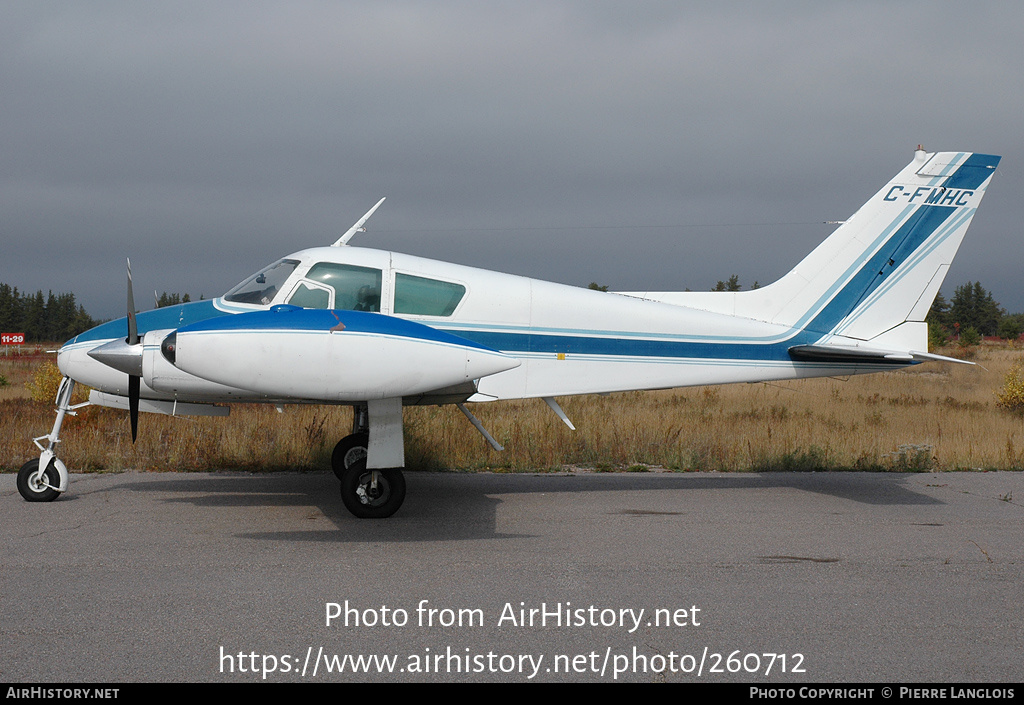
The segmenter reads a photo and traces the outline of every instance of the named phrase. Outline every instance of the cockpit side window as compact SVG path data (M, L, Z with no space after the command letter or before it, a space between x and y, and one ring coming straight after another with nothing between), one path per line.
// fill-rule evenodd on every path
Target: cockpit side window
M223 296L224 300L240 303L260 304L265 305L270 304L280 289L299 263L299 260L282 259L248 278L230 290Z
M451 316L465 295L466 289L464 285L399 273L395 275L395 298L394 313L401 314L440 316Z
M306 308L326 309L330 307L331 290L327 287L315 284L311 282L301 282L295 289L288 301L289 304Z
M382 272L378 269L331 263L318 263L312 267L306 275L308 279L328 285L335 290L334 309L380 312L382 280Z

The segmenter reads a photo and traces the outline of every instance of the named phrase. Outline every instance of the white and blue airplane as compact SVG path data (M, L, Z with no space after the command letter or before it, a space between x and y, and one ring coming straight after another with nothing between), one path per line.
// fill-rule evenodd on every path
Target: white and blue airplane
M179 415L227 415L231 403L307 403L352 405L353 431L338 443L331 458L345 506L358 517L387 517L404 501L403 405L455 403L494 448L501 449L464 403L540 397L571 427L555 398L559 396L856 374L893 370L932 360L954 360L928 353L925 318L999 162L999 156L962 152L927 153L919 147L910 163L783 278L761 289L738 292L602 292L347 244L384 199L331 246L302 250L277 261L217 298L135 314L129 266L127 317L100 325L69 340L58 351L58 365L64 376L57 398L57 416L51 434L34 439L42 454L19 471L18 488L27 501L51 501L68 489L68 471L56 454L63 417L86 404L128 409L134 440L139 411ZM93 388L86 403L70 404L76 382Z

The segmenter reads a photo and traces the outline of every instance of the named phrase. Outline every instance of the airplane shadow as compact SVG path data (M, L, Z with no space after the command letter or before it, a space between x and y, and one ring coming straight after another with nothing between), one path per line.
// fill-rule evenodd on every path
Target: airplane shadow
M906 485L907 475L862 473L774 473L711 475L686 473L644 474L477 474L406 472L408 491L404 506L388 520L361 520L351 516L341 503L337 481L330 472L298 473L183 475L142 483L129 481L112 486L106 490L170 493L176 495L161 501L205 507L315 507L335 526L335 530L275 531L236 534L239 538L343 543L444 541L521 538L529 535L501 533L497 529L497 510L504 495L522 495L534 493L567 494L610 491L628 493L630 505L617 513L634 515L681 514L644 501L645 493L791 488L872 505L931 505L943 503Z

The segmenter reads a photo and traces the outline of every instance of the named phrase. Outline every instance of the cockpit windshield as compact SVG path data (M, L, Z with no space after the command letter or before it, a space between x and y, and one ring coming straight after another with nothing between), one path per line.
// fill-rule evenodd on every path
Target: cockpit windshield
M280 289L299 263L299 260L282 259L243 281L225 294L223 298L228 301L240 303L260 304L265 305L270 304Z

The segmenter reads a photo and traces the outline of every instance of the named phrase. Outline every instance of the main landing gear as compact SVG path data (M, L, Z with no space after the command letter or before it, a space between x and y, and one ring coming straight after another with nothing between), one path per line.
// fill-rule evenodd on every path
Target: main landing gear
M401 468L393 468L370 470L366 469L369 435L365 430L355 432L339 441L332 453L332 470L341 483L341 497L346 508L355 516L361 518L386 518L395 513L403 503L406 490L405 480Z
M353 432L339 441L332 453L332 469L340 482L341 498L346 508L357 518L386 518L394 514L404 502L406 485L401 465L404 461L404 445L402 441L402 419L401 398L354 405ZM370 445L369 439L371 428L382 440L381 447L375 449L378 458L399 467L367 468ZM395 431L397 414L397 436Z
M404 501L406 490L405 480L401 468L389 468L370 470L366 468L366 458L357 461L343 472L341 479L341 498L346 508L357 518L386 518L394 514L401 506Z

